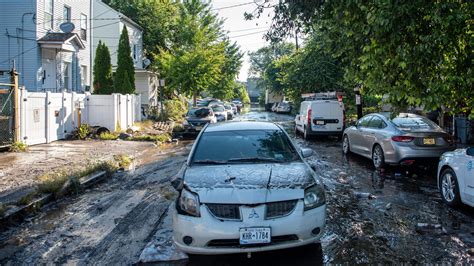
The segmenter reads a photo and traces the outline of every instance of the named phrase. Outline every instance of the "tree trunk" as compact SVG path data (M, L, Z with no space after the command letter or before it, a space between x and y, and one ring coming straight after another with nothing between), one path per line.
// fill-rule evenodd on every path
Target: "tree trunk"
M196 107L197 105L197 93L195 90L193 93L193 107Z

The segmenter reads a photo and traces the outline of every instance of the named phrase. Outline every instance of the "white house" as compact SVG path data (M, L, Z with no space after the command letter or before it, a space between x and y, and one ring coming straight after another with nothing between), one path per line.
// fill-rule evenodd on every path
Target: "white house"
M157 106L158 79L157 74L146 69L146 58L144 58L143 45L143 30L139 25L129 18L105 4L100 0L93 0L92 16L94 17L93 26L92 62L94 62L95 54L99 41L103 42L108 48L110 52L112 65L114 72L117 66L117 58L118 46L120 35L124 26L126 26L128 31L131 50L131 55L134 61L135 71L135 82L136 92L140 94L142 105L147 106Z
M0 7L0 59L0 70L10 69L14 64L20 75L19 84L25 86L28 91L64 91L62 90L81 92L88 90L90 85L91 61L91 9L89 0L1 0ZM61 30L59 26L65 22L70 22L74 24L74 28L71 32Z

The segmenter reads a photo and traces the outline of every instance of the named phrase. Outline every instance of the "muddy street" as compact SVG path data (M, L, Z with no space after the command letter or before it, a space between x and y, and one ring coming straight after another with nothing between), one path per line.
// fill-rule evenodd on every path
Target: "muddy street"
M248 259L247 254L226 256L191 256L189 260L178 264L199 265L308 265L334 263L366 264L371 263L474 263L474 256L468 252L474 247L474 209L467 207L452 209L443 204L436 186L436 175L434 166L405 167L390 167L377 171L373 167L370 160L355 155L343 156L341 142L334 138L316 138L306 141L294 133L293 117L261 111L254 109L235 120L273 121L281 124L300 147L311 148L315 154L306 160L322 178L326 189L327 211L326 229L320 244L282 251L259 253L252 254L252 258ZM169 228L167 208L177 195L169 183L170 178L178 171L190 149L192 141L184 141L160 152L152 151L139 158L140 164L134 171L117 173L110 179L80 194L46 206L38 213L29 217L23 222L0 232L0 264L64 263L87 264L133 264L139 262L140 254L156 233Z

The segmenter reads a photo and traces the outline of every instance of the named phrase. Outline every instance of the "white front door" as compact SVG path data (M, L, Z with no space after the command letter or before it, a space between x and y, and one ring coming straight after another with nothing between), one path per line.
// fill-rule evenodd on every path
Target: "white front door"
M43 89L47 90L56 89L56 71L55 60L42 58L43 78L43 80L42 85Z

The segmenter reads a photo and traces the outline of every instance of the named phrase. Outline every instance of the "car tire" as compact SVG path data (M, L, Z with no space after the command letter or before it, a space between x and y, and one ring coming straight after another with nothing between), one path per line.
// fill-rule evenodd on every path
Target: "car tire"
M457 177L455 173L451 168L446 168L448 169L443 170L440 176L439 183L440 181L439 187L441 196L443 201L448 205L452 207L459 205L461 201L460 197L458 181L457 182Z
M304 129L303 136L304 140L309 140L310 138L310 136L306 127L304 127Z
M385 167L384 153L382 148L380 145L376 144L373 149L372 152L372 160L375 168L378 169L383 167L384 165Z
M347 135L344 135L343 140L343 153L345 154L349 154L351 152L350 149L350 144L349 139Z

